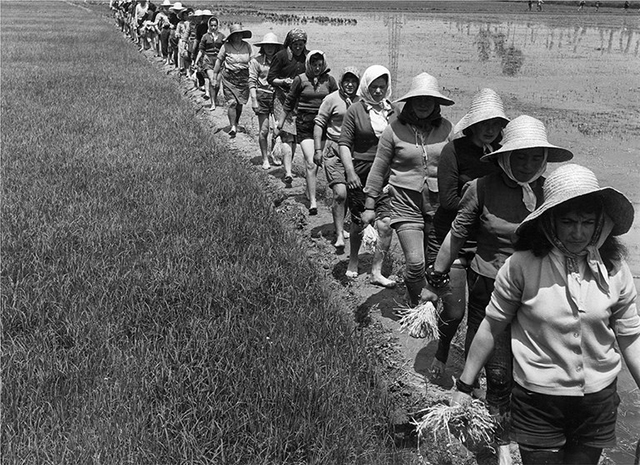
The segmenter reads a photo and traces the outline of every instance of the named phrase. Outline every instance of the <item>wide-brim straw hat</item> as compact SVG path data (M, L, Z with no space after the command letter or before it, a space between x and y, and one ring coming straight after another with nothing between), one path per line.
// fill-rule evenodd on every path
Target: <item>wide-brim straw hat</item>
M195 11L193 16L203 17L212 16L213 16L213 13L209 10L208 9L204 10L199 10L199 9Z
M167 7L171 8L175 5L169 0L164 0L162 4L160 4L160 7Z
M407 100L413 97L429 96L437 100L440 105L449 106L454 104L454 101L443 95L440 91L437 79L425 72L423 72L412 79L411 85L409 91L402 97L396 100L398 102Z
M183 6L181 2L175 2L172 7L168 8L175 13L179 13L186 10L187 8Z
M272 32L267 32L269 33L266 33L261 41L255 43L254 45L259 47L265 45L282 45L282 42L278 40L278 38L276 34Z
M611 187L600 187L595 174L587 168L576 164L567 164L559 167L547 177L543 186L543 203L523 220L516 230L518 234L533 221L539 218L547 211L567 201L584 196L597 196L602 200L603 210L611 219L614 224L611 234L617 236L628 232L632 226L634 219L634 208L629 199L622 193Z
M480 122L490 120L497 118L503 120L505 125L510 122L509 118L505 114L503 102L499 95L493 90L489 88L483 88L474 95L469 112L463 116L459 122L454 126L454 133L461 133L466 129Z
M573 158L573 153L566 149L553 145L548 142L546 130L544 124L539 120L527 115L522 115L509 122L503 131L502 146L497 150L488 154L483 156L481 160L486 161L500 154L516 150L534 148L544 148L548 149L547 162L562 162L567 161Z
M230 26L228 35L226 41L229 41L229 38L234 34L241 34L243 39L251 38L253 36L252 35L251 31L244 29L243 28L240 24L236 23L235 23Z

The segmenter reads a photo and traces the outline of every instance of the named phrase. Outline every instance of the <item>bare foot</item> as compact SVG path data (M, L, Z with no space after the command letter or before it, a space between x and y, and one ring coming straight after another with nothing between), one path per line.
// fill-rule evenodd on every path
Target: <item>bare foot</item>
M430 376L431 380L436 380L443 376L445 372L446 367L444 363L435 358L434 358L431 365L430 370Z
M262 165L262 168L265 170L267 170L271 168L271 167L268 161L264 161Z
M347 278L354 279L358 277L358 272L356 271L351 271L347 270L345 273L345 275Z
M395 288L396 284L396 282L381 275L380 276L376 276L372 277L371 282L371 284L383 287L390 289Z
M343 234L342 234L344 239L349 239L350 235L350 232L346 230L343 230Z

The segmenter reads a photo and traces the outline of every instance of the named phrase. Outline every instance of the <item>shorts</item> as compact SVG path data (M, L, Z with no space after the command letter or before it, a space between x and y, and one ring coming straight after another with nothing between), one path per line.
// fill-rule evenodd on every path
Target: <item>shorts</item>
M438 193L429 191L426 184L423 187L423 191L419 192L394 186L389 186L389 191L391 210L391 226L395 229L400 229L404 228L424 230L426 224L432 224L434 215L438 204Z
M256 92L258 107L254 114L262 115L266 115L273 114L274 110L274 94L271 92L265 92L261 90L257 90Z
M347 201L351 216L352 223L362 226L361 214L365 211L365 205L366 195L362 188L348 190ZM383 192L376 201L375 208L376 220L380 220L391 216L391 209L389 195ZM362 186L366 186L367 178L374 161L353 160L354 170L360 179Z
M202 70L206 72L207 71L213 71L214 69L217 58L217 56L205 54L205 55L202 60Z
M614 447L616 443L615 428L620 399L617 393L617 382L615 381L599 392L580 396L554 396L535 393L515 383L512 392L511 402L513 439L520 444L536 448L558 448L568 444L584 445L596 448Z
M329 140L327 140L323 152L323 163L325 174L329 187L331 187L337 184L346 184L346 179L344 166L339 155L339 146L337 142Z
M296 116L296 131L297 141L300 142L307 139L313 139L313 135L315 124L315 118L317 114L313 113L298 113Z

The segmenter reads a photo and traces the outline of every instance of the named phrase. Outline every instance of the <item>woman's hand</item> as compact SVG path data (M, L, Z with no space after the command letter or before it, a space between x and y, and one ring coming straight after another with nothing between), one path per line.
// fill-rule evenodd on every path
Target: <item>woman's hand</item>
M371 209L365 209L361 215L361 218L363 225L373 224L375 220L375 211Z
M459 405L464 406L471 403L473 400L472 396L468 394L463 393L459 391L454 391L452 395L451 404L454 405L458 404Z
M323 166L322 165L323 153L322 149L316 149L314 152L313 160L315 164L319 167Z
M347 185L349 189L357 189L362 188L361 180L360 179L358 175L352 170L346 170L346 177Z

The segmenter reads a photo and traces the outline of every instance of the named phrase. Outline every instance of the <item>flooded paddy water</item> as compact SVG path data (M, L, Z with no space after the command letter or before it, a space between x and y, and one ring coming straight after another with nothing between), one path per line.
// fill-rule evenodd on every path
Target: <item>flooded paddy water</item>
M457 104L443 109L443 115L455 123L467 111L474 92L484 87L493 88L502 95L509 117L528 114L546 122L551 142L571 149L575 155L574 162L587 166L594 170L602 184L612 186L624 192L636 206L636 218L633 229L623 239L629 250L629 260L638 288L640 284L640 17L637 9L627 13L620 9L602 7L597 14L592 6L580 12L572 3L563 6L547 4L543 13L527 12L526 3L456 2L450 10L440 1L438 8L417 7L413 4L394 3L393 11L381 11L382 2L371 2L370 9L357 2L357 8L347 9L348 2L334 2L335 10L320 9L313 3L266 2L261 4L246 4L260 10L307 18L307 23L263 21L260 15L244 14L234 18L221 15L222 21L241 20L253 33L255 42L270 30L283 39L290 27L303 27L309 35L308 49L322 49L326 53L332 73L337 77L343 67L350 65L363 69L373 64L383 64L392 71L393 96L399 97L406 92L413 76L424 71L436 76L443 90ZM619 464L633 463L633 451L640 435L640 393L626 370L618 380L621 400L618 430L619 446L608 455ZM356 21L340 25L315 21L313 17L348 18ZM198 2L209 7L210 2Z

